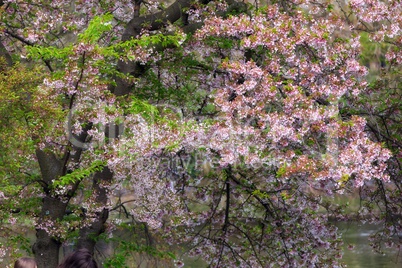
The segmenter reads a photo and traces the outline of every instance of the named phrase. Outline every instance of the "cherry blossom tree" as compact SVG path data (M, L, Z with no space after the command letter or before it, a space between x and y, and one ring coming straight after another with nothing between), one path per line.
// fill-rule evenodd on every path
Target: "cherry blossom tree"
M378 130L377 138L365 130L371 127L361 113L345 113L359 103L360 95L377 88L366 82L367 69L359 63L361 27L373 34L373 40L391 42L393 47L386 56L393 70L400 70L400 2L351 1L346 5L329 1L275 1L247 4L242 1L174 1L167 8L156 1L2 1L3 56L4 82L9 76L20 81L1 86L6 105L1 106L1 113L8 116L10 124L1 139L13 145L1 155L2 166L8 166L2 174L1 205L4 224L13 224L29 216L33 218L37 237L32 249L39 267L56 267L61 244L73 241L77 247L85 247L93 251L101 233L110 233L118 224L116 212L123 211L127 221L141 225L151 247L130 247L125 249L171 258L169 246L185 245L185 255L200 257L211 266L246 267L341 267L342 240L328 218L344 218L343 208L332 201L335 194L346 194L360 188L368 196L385 187L395 191L381 200L387 216L398 214L398 205L389 205L398 195L390 180L398 187L397 178L390 170L398 164L398 155L388 162L395 147L392 142L387 150L379 141L394 139L395 134L380 135L385 129ZM116 198L116 193L130 191L130 199L125 201ZM3 254L11 254L16 246L3 244ZM21 148L12 136L16 129L23 142ZM118 268L116 258L104 263ZM173 262L180 267L183 263L179 254ZM372 210L368 217L375 219L380 215ZM381 109L380 103L371 102L373 109ZM398 231L389 225L390 237Z
M401 167L400 158L401 146L400 142L401 104L400 100L401 88L400 78L401 68L401 19L399 15L402 7L397 1L382 2L378 1L351 1L349 6L343 6L341 10L353 30L361 33L364 49L361 60L369 67L368 86L357 99L347 99L347 104L341 109L341 113L348 117L352 114L362 116L367 119L366 129L372 139L383 143L394 153L388 162L388 172L390 176L390 183L384 183L380 181L365 185L360 190L360 197L362 201L362 205L358 213L358 218L381 225L383 228L372 236L372 245L375 250L382 253L384 247L400 247L400 235L401 231L400 208Z

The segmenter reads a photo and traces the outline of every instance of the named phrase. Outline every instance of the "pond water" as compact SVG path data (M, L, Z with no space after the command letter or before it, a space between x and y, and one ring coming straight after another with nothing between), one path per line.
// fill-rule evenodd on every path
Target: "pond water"
M367 224L360 224L352 222L353 223L338 223L336 224L343 234L342 236L344 240L345 247L343 260L347 267L354 268L398 268L402 267L402 253L394 249L384 249L385 253L384 255L374 252L370 246L369 236L378 230L378 226ZM348 244L354 245L354 249L350 250L346 248Z
M344 240L345 247L343 259L344 264L346 264L348 268L402 268L402 252L399 252L394 249L385 249L386 251L384 255L373 252L370 246L369 236L378 230L378 226L366 224L362 225L354 222L342 222L336 224L341 232ZM203 261L198 260L184 259L184 267L193 268L202 268L207 266ZM136 264L134 267L167 267L166 263L162 266L149 261L149 259L140 261L140 265ZM98 247L99 250L105 253L111 250L112 245L106 245L101 243ZM68 246L63 248L60 258L62 258L63 253L68 254L73 248ZM30 232L26 235L33 240L35 236L34 232ZM354 245L354 249L350 250L346 248L348 244ZM1 267L4 263L0 263Z
M375 225L365 224L361 224L354 222L340 222L336 224L342 234L342 238L344 239L344 253L342 261L349 268L402 268L402 251L398 255L398 251L394 249L384 248L385 253L384 255L374 252L370 246L369 236L377 231L379 227ZM185 260L185 268L202 268L206 267L205 263L198 261ZM355 246L351 251L347 247L350 244Z

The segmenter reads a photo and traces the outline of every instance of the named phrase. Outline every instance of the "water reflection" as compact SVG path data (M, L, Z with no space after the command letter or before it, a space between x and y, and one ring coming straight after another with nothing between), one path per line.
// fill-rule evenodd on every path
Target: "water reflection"
M341 233L344 240L345 249L342 261L349 268L402 268L402 251L398 256L398 251L394 249L384 248L385 256L374 252L370 246L369 236L377 232L379 227L375 225L365 224L360 224L356 222L341 222L335 224ZM198 268L202 268L207 267L206 263L201 260L196 260L189 258L185 260L185 267ZM350 244L354 245L354 249L350 250L346 247Z
M402 253L398 255L398 251L393 249L384 249L385 253L384 255L379 254L374 252L370 246L369 236L378 230L378 226L367 224L361 224L350 222L346 223L337 223L338 228L343 234L345 248L343 260L347 267L356 268L398 268L402 267ZM354 245L354 249L350 250L346 248L348 244Z
M336 223L340 231L344 240L345 247L343 259L344 264L346 264L348 268L402 268L402 251L399 255L397 250L393 249L385 249L385 256L374 252L373 251L370 246L369 236L379 230L377 225L361 224L353 222L344 222L340 223ZM165 263L162 266L160 263L155 265L155 261L152 259L140 257L137 255L132 257L137 261L135 265L128 267L167 267L172 266ZM98 260L100 264L105 255L113 254L114 247L112 243L107 244L101 242L97 244L97 251L101 253L102 257ZM185 267L198 268L202 268L208 266L203 260L183 257ZM60 253L60 260L66 254L73 250L73 244L65 245ZM25 235L34 241L35 235L34 231L30 230ZM117 236L121 235L121 239L126 239L129 237L126 233L120 234L116 231L115 235ZM347 249L348 244L354 245L354 249L352 250ZM14 261L5 259L3 263L0 263L0 267L5 263Z

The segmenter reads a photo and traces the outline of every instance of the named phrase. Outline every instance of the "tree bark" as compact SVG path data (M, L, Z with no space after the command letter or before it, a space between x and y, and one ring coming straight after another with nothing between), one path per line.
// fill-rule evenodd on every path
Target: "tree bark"
M100 186L105 183L110 183L113 175L109 168L105 167L101 172L97 172L94 176L93 183L94 194L96 195L96 200L97 205L101 208L95 215L91 220L92 224L88 226L81 228L79 234L79 239L77 244L77 248L86 248L93 254L97 237L104 232L105 228L105 224L108 218L109 210L106 208L108 199L108 192L104 187Z
M61 159L57 158L54 153L46 151L47 147L43 150L37 149L36 154L40 168L42 180L41 186L42 185L45 196L42 201L42 208L36 226L36 235L37 239L32 248L35 258L37 262L38 268L54 268L58 266L59 260L59 251L61 246L61 242L53 237L46 223L54 223L62 219L66 213L68 204L71 198L75 194L80 182L70 185L70 190L61 198L53 194L50 188L54 179L57 179L67 173L67 166L68 162L78 162L80 158L83 148L74 147L75 154L70 154L70 149L67 149L64 155ZM92 129L92 124L88 124L87 126L80 135L73 138L83 143L86 139L88 130Z
M43 188L46 195L43 199L42 208L38 221L36 231L36 235L37 239L33 246L33 252L39 268L50 268L57 267L58 263L59 250L61 245L61 243L52 237L48 229L47 222L53 223L63 218L65 214L67 206L67 203L61 201L60 199L52 197L48 186L52 183L52 180L61 176L63 171L63 161L57 158L53 153L49 153L38 149L36 152L42 176L42 179L44 183Z

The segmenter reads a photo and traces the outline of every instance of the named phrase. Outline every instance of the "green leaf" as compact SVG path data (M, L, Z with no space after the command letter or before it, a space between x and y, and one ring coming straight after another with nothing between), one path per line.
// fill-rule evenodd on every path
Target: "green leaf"
M93 173L99 171L101 171L106 165L107 164L102 161L98 160L95 160L91 165L90 167L86 168L77 169L72 172L61 177L53 182L53 185L55 188L64 186L75 183L89 176Z
M87 43L96 43L101 37L104 33L111 30L113 26L112 24L113 16L110 12L101 16L95 16L90 22L87 29L83 33L78 36L79 41Z

